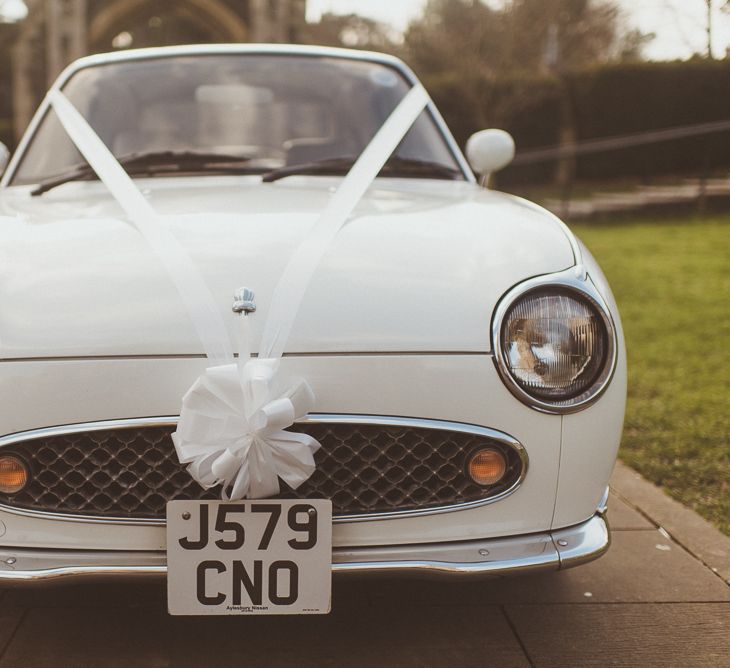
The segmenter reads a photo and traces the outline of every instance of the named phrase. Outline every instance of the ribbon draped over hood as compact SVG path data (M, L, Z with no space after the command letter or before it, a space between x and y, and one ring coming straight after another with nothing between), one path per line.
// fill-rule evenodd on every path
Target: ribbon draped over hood
M336 191L310 232L290 259L274 291L259 351L262 357L250 359L247 329L244 325L238 363L236 365L225 324L212 293L188 253L83 116L56 86L49 92L45 105L51 104L68 135L157 256L177 288L211 364L183 397L180 419L173 440L179 458L194 479L205 488L221 485L224 500L270 497L279 493L279 479L296 490L315 470L314 454L321 445L309 435L284 431L314 408L314 394L305 379L284 382L279 371L280 360L308 285L324 254L388 159L428 104L428 94L419 83L411 88L372 139Z

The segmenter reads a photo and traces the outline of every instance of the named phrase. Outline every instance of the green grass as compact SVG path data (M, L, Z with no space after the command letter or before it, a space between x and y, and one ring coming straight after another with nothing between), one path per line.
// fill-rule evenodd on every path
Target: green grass
M620 308L628 350L629 374L629 397L620 457L647 478L662 486L671 496L691 507L730 536L730 216L703 220L646 221L630 224L577 224L572 226L600 263L611 284Z

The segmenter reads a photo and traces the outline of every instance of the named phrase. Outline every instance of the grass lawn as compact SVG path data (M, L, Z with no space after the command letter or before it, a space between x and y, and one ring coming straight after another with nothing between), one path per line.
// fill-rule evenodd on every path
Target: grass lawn
M730 536L730 216L657 222L576 224L572 226L601 264L618 302L625 331L629 366L629 398L620 458L649 479L662 486L671 496L691 507Z

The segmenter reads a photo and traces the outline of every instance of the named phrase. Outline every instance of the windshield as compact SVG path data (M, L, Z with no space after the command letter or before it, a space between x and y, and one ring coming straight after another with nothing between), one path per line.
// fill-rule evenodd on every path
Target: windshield
M181 56L119 62L85 68L75 73L62 89L117 158L160 151L217 153L246 159L246 170L252 173L327 160L359 156L380 126L411 87L398 70L378 63L330 57L237 54ZM53 110L46 112L11 181L12 185L35 184L64 175L86 163L64 131ZM423 112L394 155L400 159L433 163L458 172L460 167L428 110Z

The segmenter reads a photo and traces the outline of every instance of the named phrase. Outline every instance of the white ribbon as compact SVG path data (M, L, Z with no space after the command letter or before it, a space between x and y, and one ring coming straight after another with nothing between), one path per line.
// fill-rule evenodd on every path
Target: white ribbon
M48 98L65 130L78 149L162 263L177 289L196 330L197 334L212 365L232 363L234 359L231 344L222 315L208 286L185 249L164 223L164 218L156 213L145 197L113 155L84 118L61 91L54 89L48 92Z
M290 259L275 289L273 299L265 326L260 349L261 356L276 358L282 355L304 295L318 264L339 231L348 219L385 164L430 100L422 84L417 84L409 91L379 130L353 166L321 214L317 222Z
M229 337L214 298L192 260L100 138L62 92L53 89L48 98L70 138L161 261L179 291L211 364L183 397L180 419L173 440L180 462L188 465L189 474L206 489L221 484L223 499L264 498L279 492L279 478L296 490L315 470L314 454L321 444L308 435L284 431L312 409L316 398L304 378L284 383L279 379L279 363L309 282L325 252L391 155L428 103L428 94L419 83L409 91L366 148L342 182L307 237L291 257L276 288L266 323L258 359L251 359L246 316L242 316L239 360L235 365Z

